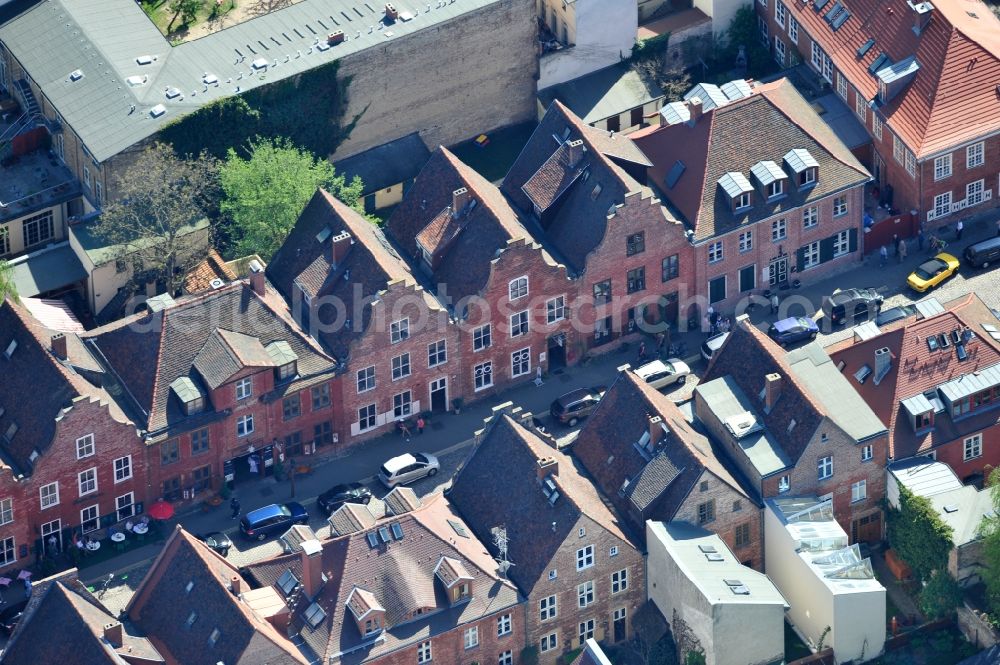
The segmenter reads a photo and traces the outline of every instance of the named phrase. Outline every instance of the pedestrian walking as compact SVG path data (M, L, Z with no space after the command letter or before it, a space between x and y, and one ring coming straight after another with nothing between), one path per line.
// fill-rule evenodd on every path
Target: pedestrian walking
M892 240L892 249L893 253L898 254L900 241L898 234L894 234Z
M923 251L925 243L925 237L922 227L918 232L917 238L918 242L918 247L919 251ZM998 222L998 235L1000 235L1000 222Z
M711 332L714 334L719 331L718 330L719 314L712 309L710 316L710 320L709 320Z
M884 267L886 265L888 256L888 251L886 245L882 245L879 250L880 262L880 267Z
M956 239L961 240L964 229L964 222L960 218L956 225Z
M771 314L777 314L779 310L779 299L777 294L772 294L770 301L771 309Z
M425 421L421 415L417 418L416 424L418 435L423 435L425 426Z
M640 362L644 360L646 355L646 348L645 341L641 341L638 350L638 359Z
M411 439L411 433L407 424L403 419L398 421L398 428L405 441L409 442Z
M661 353L666 340L666 335L662 331L657 334L656 339L656 347L658 356Z
M905 241L901 241L898 250L897 255L899 263L902 263L907 256L908 251L907 246Z
M231 499L230 506L232 512L231 519L236 519L240 516L241 510L241 506L240 502L236 496Z

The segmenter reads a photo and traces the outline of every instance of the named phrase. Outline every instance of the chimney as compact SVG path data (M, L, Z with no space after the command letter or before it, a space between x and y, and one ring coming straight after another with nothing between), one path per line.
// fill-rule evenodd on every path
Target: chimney
M331 260L334 267L338 267L346 257L349 250L353 242L351 234L345 231L331 238Z
M648 416L648 431L650 440L649 443L650 446L655 446L662 434L662 417L658 416Z
M452 213L454 217L458 217L471 200L471 195L465 187L463 187L453 191Z
M123 643L123 627L121 622L115 621L104 625L103 631L105 640L110 643L114 647L121 647Z
M301 561L304 591L307 597L311 600L316 597L323 585L322 560L322 546L318 540L312 539L301 542Z
M265 275L262 267L255 262L251 262L250 268L249 279L250 285L252 289L258 296L265 296Z
M579 140L569 141L564 144L567 148L568 152L568 163L571 168L576 167L582 159L586 149L583 143L583 141L578 139Z
M398 10L390 3L385 4L385 14L386 18L394 21L398 19L399 15Z
M53 352L60 360L67 360L67 341L63 333L57 333L51 337L51 347Z
M914 24L912 29L914 33L919 36L926 27L930 20L934 7L929 1L919 2L914 4L912 0L908 0L907 4L909 5L913 12L914 18Z
M887 346L875 350L875 367L873 380L873 384L877 386L885 377L891 369L891 354Z
M537 476L539 481L543 481L548 475L558 475L558 462L552 457L547 457L538 458L537 463Z
M242 592L242 581L241 577L237 575L233 575L230 579L232 591L233 595L239 596Z
M341 43L345 41L345 35L342 30L338 30L328 34L327 43L332 46Z
M776 373L770 373L765 376L765 408L766 412L770 412L773 408L781 395L782 385L782 378L780 374Z
M692 125L697 123L703 113L702 99L696 96L691 98L688 102L688 107L690 115L690 122Z

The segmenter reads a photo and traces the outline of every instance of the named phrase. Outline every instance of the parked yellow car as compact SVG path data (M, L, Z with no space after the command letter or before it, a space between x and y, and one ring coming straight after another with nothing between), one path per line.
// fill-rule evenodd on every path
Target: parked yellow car
M908 277L907 284L916 291L924 292L937 286L956 273L959 267L959 259L952 255L944 252L938 254L933 258L919 265Z

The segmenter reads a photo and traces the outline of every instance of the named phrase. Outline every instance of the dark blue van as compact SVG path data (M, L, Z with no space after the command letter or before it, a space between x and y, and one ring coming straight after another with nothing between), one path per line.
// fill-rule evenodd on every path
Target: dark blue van
M251 511L241 518L240 525L240 531L245 537L262 541L271 536L283 533L294 524L306 524L308 520L308 513L302 505L296 502L292 502L285 504L273 504Z

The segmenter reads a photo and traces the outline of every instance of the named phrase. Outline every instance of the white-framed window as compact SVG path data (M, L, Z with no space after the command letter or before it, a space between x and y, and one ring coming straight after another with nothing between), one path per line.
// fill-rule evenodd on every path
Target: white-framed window
M715 263L723 260L724 256L723 243L722 241L715 241L710 244L708 248L708 263Z
M837 77L837 91L840 96L846 101L848 97L848 87L846 77L840 72L838 72Z
M760 35L760 39L761 43L765 46L765 48L769 46L769 32L767 20L763 17L758 17Z
M26 247L36 245L50 240L54 236L53 217L53 212L49 210L23 220L22 224L23 244Z
M498 665L513 665L513 655L512 650L508 650L499 654L498 659Z
M487 348L491 345L491 324L485 324L485 325L478 327L473 330L473 347L474 351L478 351Z
M8 226L2 226L0 229L0 256L4 256L10 252L10 234Z
M788 475L784 475L779 478L778 485L778 493L787 493L790 489L790 478Z
M78 460L91 456L95 454L95 441L94 434L89 434L76 439L76 454Z
M95 203L98 208L101 206L103 198L103 186L100 180L95 180Z
M236 428L237 428L237 437L246 437L254 431L254 418L252 414L248 414L237 418Z
M773 242L784 240L787 236L787 227L785 218L774 220L771 221L771 237Z
M867 124L867 104L862 94L857 90L855 90L855 108L856 114L863 124Z
M841 196L835 197L833 201L833 217L839 217L845 215L848 211L847 196L842 194Z
M850 249L849 238L849 230L840 231L834 238L833 251L833 257L838 257L848 253Z
M7 537L7 538L0 540L0 566L5 566L15 562L16 560L16 556L15 541L13 537Z
M628 587L628 573L627 569L623 569L612 573L611 578L611 593L616 594L625 591Z
M934 198L934 209L935 217L942 217L951 213L952 193L949 191L936 195Z
M896 162L902 164L904 163L904 157L906 150L905 145L897 135L893 134L893 157Z
M548 578L549 580L553 580L557 579L558 573L557 574L557 569L551 569L548 574Z
M760 5L765 8L767 7L767 0L757 0Z
M83 471L78 474L78 481L79 495L82 496L96 492L98 488L97 472L97 468L95 467Z
M618 546L611 546L609 549L609 557L614 557L618 555L619 551Z
M374 428L377 424L377 406L373 403L359 408L358 413L358 420L359 432L364 432Z
M474 367L474 387L476 391L488 388L493 385L492 362L489 361L479 364Z
M803 247L803 268L810 268L819 265L820 260L819 243L820 242L816 241Z
M390 323L390 339L392 344L398 343L408 338L409 336L409 322L407 318L406 318Z
M832 83L833 77L832 60L828 55L824 53L823 56L823 68L822 75L828 82Z
M558 609L557 604L557 595L550 595L550 596L540 599L539 604L540 621L545 621L556 617Z
M881 141L883 137L882 126L882 122L875 110L873 110L871 115L872 119L872 131L875 138Z
M372 390L376 387L375 366L373 365L361 369L357 371L357 392L360 394Z
M246 377L238 381L235 386L236 398L238 400L246 399L252 395L252 377Z
M742 253L747 252L752 250L753 246L752 229L739 233L739 252Z
M120 521L130 518L134 515L134 492L130 492L116 498L116 510L117 520Z
M577 586L578 594L578 607L584 608L595 602L594 583L593 581L587 581Z
M866 445L862 447L861 456L861 461L869 461L873 459L873 445Z
M41 509L46 509L58 505L60 501L59 496L59 488L58 481L44 485L39 489L40 497L40 505Z
M786 22L786 9L784 4L780 0L776 0L775 5L775 20L778 25L784 29Z
M594 565L594 545L588 545L576 551L576 570L581 571Z
M827 456L819 459L817 462L817 471L818 479L821 480L829 479L833 474L833 460L832 456Z
M867 498L867 492L866 481L864 479L851 484L851 499L852 503L862 501Z
M915 177L916 171L916 163L914 154L912 151L906 150L905 155L905 167L907 171L910 175Z
M797 44L798 40L798 35L799 25L796 19L790 15L788 25L788 33L790 41L794 44Z
M750 207L751 203L751 196L749 192L742 192L733 198L733 207L734 211L738 211L742 209Z
M579 645L582 647L585 643L587 639L592 639L594 636L596 623L594 619L589 619L579 623Z
M969 169L975 168L984 164L984 142L979 142L977 143L966 147L967 167Z
M817 71L822 72L824 52L814 40L811 45L811 64Z
M431 641L428 640L419 644L417 655L417 664L429 663L432 659L432 650Z
M428 345L428 367L435 367L444 363L447 362L447 357L446 340L442 339Z
M397 419L411 415L412 405L412 396L411 391L407 390L393 396L393 416Z
M114 476L114 480L116 484L132 478L132 470L131 455L129 455L113 460Z
M977 458L982 456L982 434L977 434L973 436L965 438L964 443L964 449L963 460L966 461Z
M464 647L466 650L474 648L479 645L479 641L478 626L474 626L464 630Z
M786 48L785 44L779 35L774 35L774 60L781 66L785 66Z
M767 185L767 195L769 199L779 196L783 194L784 186L784 180L777 180Z
M803 228L807 229L816 226L818 223L818 206L809 206L804 208L803 209Z
M510 315L510 337L516 337L527 334L529 331L529 326L528 311L526 310Z
M99 526L99 505L92 505L80 511L80 516L81 532L85 534L96 530Z
M11 498L0 499L0 525L5 525L13 521L13 502Z
M393 381L395 381L409 376L411 372L410 355L408 352L391 358L391 376Z
M530 348L525 348L520 350L516 351L511 354L511 369L512 377L517 377L525 375L529 373L531 369L531 355Z
M87 189L92 189L91 173L89 167L85 165L83 168L83 178L84 184Z
M966 205L968 206L977 205L983 201L984 191L984 179L979 179L981 180L969 183L966 188Z
M934 180L937 181L944 179L952 175L952 154L950 153L935 158L934 163Z
M512 631L512 618L510 614L506 614L499 617L497 621L497 636L500 637L510 634Z
M515 300L524 297L528 295L528 276L522 276L510 281L509 284L509 300Z
M558 633L555 632L542 636L539 647L541 654L556 649L558 644Z
M549 324L565 319L565 296L558 296L546 301L546 319Z

